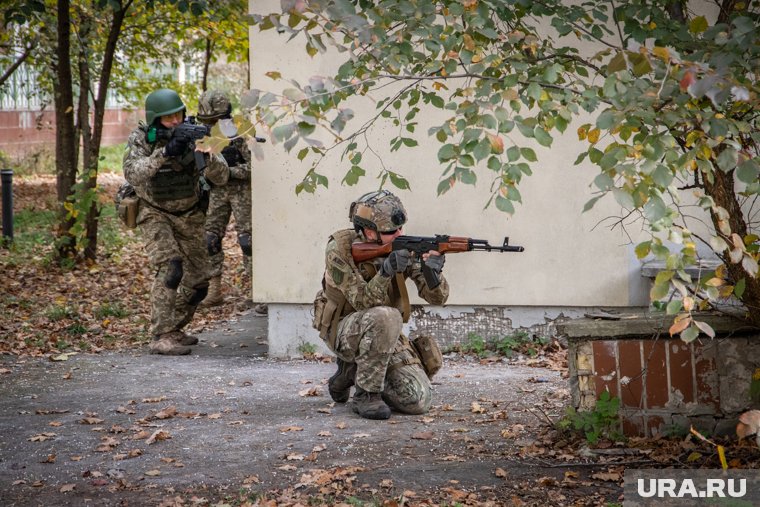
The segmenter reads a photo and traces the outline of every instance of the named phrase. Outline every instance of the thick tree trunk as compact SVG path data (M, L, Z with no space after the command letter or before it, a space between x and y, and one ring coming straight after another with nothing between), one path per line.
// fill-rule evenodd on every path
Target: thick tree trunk
M704 186L706 195L712 197L716 205L722 207L728 212L729 224L732 233L736 233L743 238L748 234L748 226L738 200L734 184L734 170L727 173L716 169L713 174L713 182L705 178ZM731 281L736 284L741 278L745 280L745 290L741 299L749 310L750 319L754 324L760 326L760 277L753 277L745 271L741 264L732 264L726 252L723 256ZM711 213L711 217L716 231L720 231L717 214Z
M54 65L54 72L58 81L54 96L56 119L56 160L57 194L59 205L59 223L57 233L57 253L59 260L76 256L76 247L74 238L70 231L74 221L67 217L68 211L64 206L76 180L78 140L76 134L74 124L74 106L72 76L70 60L70 0L57 0L57 41Z
M205 55L203 72L202 81L202 91L206 91L207 89L208 72L212 55L213 42L207 38L206 41Z

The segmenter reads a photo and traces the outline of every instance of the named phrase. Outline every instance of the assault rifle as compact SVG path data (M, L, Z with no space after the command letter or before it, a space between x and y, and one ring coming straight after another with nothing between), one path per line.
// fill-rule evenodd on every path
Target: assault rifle
M509 237L505 237L502 246L492 246L485 240L444 235L437 235L433 237L409 236L402 235L397 237L390 243L383 245L371 242L357 243L352 244L352 256L355 263L364 262L374 258L387 255L396 250L408 250L421 259L422 254L434 250L443 254L478 250L490 252L494 251L503 252L523 252L524 248L520 246L509 246ZM441 283L436 273L422 261L422 271L428 288L434 289Z
M211 134L211 127L203 124L195 124L195 117L189 116L180 124L171 130L160 130L157 132L160 139L168 140L175 138L185 142L193 152L195 157L196 168L202 173L206 167L206 162L202 152L195 151L195 142Z

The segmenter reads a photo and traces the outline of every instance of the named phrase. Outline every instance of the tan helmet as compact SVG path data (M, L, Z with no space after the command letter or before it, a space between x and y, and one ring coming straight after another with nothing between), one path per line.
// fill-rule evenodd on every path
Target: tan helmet
M387 233L395 231L406 223L407 215L404 207L399 198L386 189L365 194L351 204L349 213L349 217L358 233L363 227L381 233Z
M209 122L225 118L230 118L232 109L230 101L226 94L218 90L207 90L200 96L197 116L198 120L205 122Z

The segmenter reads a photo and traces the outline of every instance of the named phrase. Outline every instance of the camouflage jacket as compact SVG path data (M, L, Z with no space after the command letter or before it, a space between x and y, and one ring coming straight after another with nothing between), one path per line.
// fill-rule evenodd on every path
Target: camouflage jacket
M160 139L154 144L147 142L145 128L141 126L131 132L123 158L123 170L125 178L133 186L138 197L160 210L175 213L183 212L193 208L199 202L200 192L200 176L195 168L194 155L191 151L180 157L164 157L163 148L168 142ZM229 179L230 171L222 155L204 155L208 163L203 176L214 185L225 185ZM165 199L156 190L156 186L162 184L166 187L167 182L174 184L172 180L180 178L184 192L174 193L180 197Z
M356 310L363 310L378 306L397 306L391 299L390 291L393 277L384 277L378 271L385 257L381 257L356 265L351 256L350 247L351 243L367 241L362 234L349 230L342 230L333 234L327 244L326 251L326 266L323 283L339 290L345 297L348 303ZM405 279L411 278L417 287L418 295L430 304L441 305L445 303L449 294L449 285L442 273L440 277L441 284L431 291L427 286L422 273L420 260L415 259L403 274ZM375 269L368 269L367 264L372 264Z

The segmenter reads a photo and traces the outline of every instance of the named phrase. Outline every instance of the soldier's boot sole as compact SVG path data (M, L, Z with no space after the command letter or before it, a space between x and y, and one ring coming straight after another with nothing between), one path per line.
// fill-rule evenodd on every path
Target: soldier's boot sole
M391 414L391 410L383 400L380 393L369 393L357 387L352 403L352 408L354 412L364 418L375 420L385 420L390 418Z

